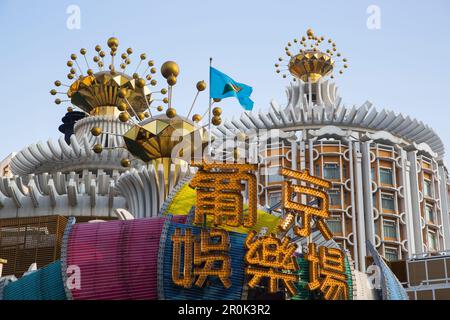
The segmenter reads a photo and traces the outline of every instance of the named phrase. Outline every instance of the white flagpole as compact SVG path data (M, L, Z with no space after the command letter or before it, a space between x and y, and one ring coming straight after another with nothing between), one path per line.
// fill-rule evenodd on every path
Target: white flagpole
M209 116L208 125L208 136L209 140L208 149L208 155L210 158L212 154L211 145L212 140L211 137L211 108L212 104L211 99L211 69L213 57L210 57L209 74L209 103L208 112Z

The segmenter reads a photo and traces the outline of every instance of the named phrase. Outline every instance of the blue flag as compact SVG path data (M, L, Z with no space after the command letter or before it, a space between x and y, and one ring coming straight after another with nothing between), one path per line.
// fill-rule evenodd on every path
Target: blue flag
M210 67L210 92L211 98L216 99L222 99L230 97L236 97L241 105L245 110L252 110L254 103L250 98L250 96L253 90L250 86L235 81L227 75L212 67Z

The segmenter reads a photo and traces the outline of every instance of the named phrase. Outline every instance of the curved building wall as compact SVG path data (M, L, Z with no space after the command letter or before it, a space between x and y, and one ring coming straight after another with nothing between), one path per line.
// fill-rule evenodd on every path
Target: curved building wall
M260 165L259 187L261 203L274 210L281 199L281 184L283 179L279 174L279 168L283 166L301 170L307 169L311 174L333 181L330 193L330 216L328 223L338 243L351 252L357 269L364 271L366 266L366 240L370 241L387 260L405 259L428 252L450 250L450 232L448 204L447 171L442 161L444 151L442 142L432 129L419 121L385 110L378 111L368 102L359 107L342 107L340 98L328 92L335 92L335 87L326 82L319 84L304 84L288 87L288 104L283 109L273 100L269 112L245 113L238 119L233 119L217 129L219 135L255 130L259 132L274 129L282 132L278 138L262 143L258 136L257 160ZM250 141L247 149L252 150ZM327 98L322 97L325 91Z

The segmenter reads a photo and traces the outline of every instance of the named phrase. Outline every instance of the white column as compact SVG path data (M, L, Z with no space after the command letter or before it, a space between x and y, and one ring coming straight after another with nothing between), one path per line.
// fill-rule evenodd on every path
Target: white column
M405 150L401 150L402 175L403 179L404 200L405 216L407 231L408 254L408 258L412 258L412 255L416 253L415 246L414 221L412 207L411 189L410 168L411 163L407 158L407 153Z
M294 138L290 139L291 147L291 166L292 170L297 170L298 165L297 164L297 157L298 145L296 141L296 137L292 137Z
M448 199L447 180L447 176L445 168L443 164L439 164L438 170L439 172L439 178L440 199L441 207L442 219L444 238L444 250L450 250L450 223L449 218Z
M362 173L363 185L364 199L365 223L366 239L372 243L375 247L375 234L373 208L372 185L370 154L370 145L371 141L361 143L362 163Z
M358 246L357 226L356 221L356 214L355 191L354 174L353 155L353 144L350 139L348 143L349 153L349 168L351 185L350 192L351 196L352 216L352 223L353 245L353 252L354 256L353 256L355 263L355 270L359 270Z
M423 252L423 246L422 227L420 210L419 193L418 175L417 168L417 156L416 151L408 151L408 159L410 163L410 180L411 202L411 214L413 222L414 236L414 241L415 253L419 254Z
M314 170L313 150L314 150L313 146L313 142L317 139L316 138L312 138L308 140L309 144L309 171L310 175L314 176L315 175Z
M359 141L354 143L355 173L354 179L355 181L356 205L357 221L358 243L357 245L358 249L359 259L359 271L365 272L366 241L365 231L364 202L363 188L362 165L362 155L360 151L360 145Z

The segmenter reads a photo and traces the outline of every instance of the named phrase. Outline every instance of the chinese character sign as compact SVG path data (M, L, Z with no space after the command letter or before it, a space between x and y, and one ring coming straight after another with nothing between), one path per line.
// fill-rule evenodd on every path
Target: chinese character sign
M286 237L282 239L277 238L273 235L260 237L258 238L255 231L251 231L247 237L245 245L248 250L245 256L245 261L247 265L245 274L251 277L248 283L250 288L254 288L264 279L268 279L270 293L274 293L280 291L280 282L285 286L291 295L295 295L297 292L294 283L298 281L298 276L294 272L298 270L298 266L293 254L297 248L296 244L290 243L290 238Z
M349 294L349 290L347 282L347 276L345 272L345 257L343 252L336 248L320 247L318 255L316 246L314 243L310 243L308 249L308 254L306 255L306 259L309 263L309 279L308 288L311 290L319 290L323 295L324 299L329 300L348 299Z
M201 230L200 240L194 236L191 229L186 229L183 235L181 228L177 228L172 236L173 247L172 258L172 279L175 284L187 288L191 288L193 284L199 287L203 287L208 277L213 276L218 277L225 288L231 287L231 282L229 278L231 274L231 267L230 258L228 254L229 246L229 234L224 230Z
M212 216L215 225L224 225L232 227L252 227L256 224L257 210L257 190L256 177L254 173L258 165L246 164L230 164L219 163L215 164L202 164L194 177L190 182L190 186L196 189L197 194L194 221L195 224L204 224L206 216ZM244 202L243 191L247 188L248 203L248 207L246 211L244 209Z
M294 232L297 236L306 237L311 234L311 221L315 219L317 227L328 241L333 236L326 224L325 220L329 215L329 203L328 196L325 190L331 188L331 182L315 177L309 175L308 171L297 171L285 168L281 168L281 173L285 178L283 185L283 191L282 202L286 215L279 227L282 231L288 230L295 222L298 215L302 218L302 227L294 225ZM303 204L300 198L303 195L315 198L316 206ZM303 182L315 186L314 187L297 184ZM299 181L295 184L289 179L293 179Z

